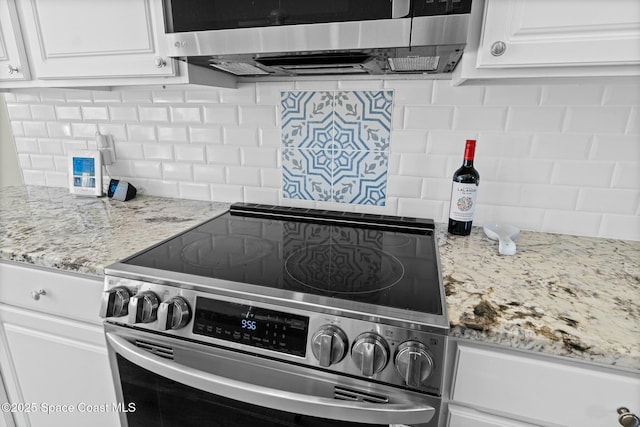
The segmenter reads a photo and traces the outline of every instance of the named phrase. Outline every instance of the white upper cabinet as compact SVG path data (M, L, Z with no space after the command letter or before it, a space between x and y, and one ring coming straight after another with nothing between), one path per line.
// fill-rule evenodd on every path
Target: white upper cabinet
M160 42L163 36L162 10L157 8L151 9L151 0L22 0L17 3L25 43L31 55L31 64L34 76L39 79L132 77L151 76L174 76L174 63L164 56L164 44Z
M585 1L581 0L474 0L469 42L463 56L463 61L454 73L454 80L515 78L640 76L640 0Z
M21 38L20 28L16 12L14 0L0 0L0 81L21 81L30 79L29 70Z
M491 0L486 3L485 16L477 63L478 67L528 67L613 65L640 64L640 0L584 1L580 0Z
M166 56L162 0L0 0L0 89L43 87L99 87L140 85L195 84L225 87L236 87L236 78L229 74L190 65Z

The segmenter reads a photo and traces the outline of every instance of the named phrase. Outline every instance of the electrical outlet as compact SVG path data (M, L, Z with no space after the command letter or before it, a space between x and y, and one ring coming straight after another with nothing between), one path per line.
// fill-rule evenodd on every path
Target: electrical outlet
M114 163L116 159L115 156L115 150L112 135L104 135L97 132L96 138L98 150L99 150L102 156L102 160L104 165L110 165Z

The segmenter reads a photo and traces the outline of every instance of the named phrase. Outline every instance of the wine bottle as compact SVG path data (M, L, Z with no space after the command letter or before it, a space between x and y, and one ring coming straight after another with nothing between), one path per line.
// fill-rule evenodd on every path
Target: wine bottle
M473 165L475 152L476 140L466 140L463 163L461 167L454 172L453 178L448 226L448 232L452 234L465 236L470 234L472 225L475 208L477 191L479 183L479 174Z

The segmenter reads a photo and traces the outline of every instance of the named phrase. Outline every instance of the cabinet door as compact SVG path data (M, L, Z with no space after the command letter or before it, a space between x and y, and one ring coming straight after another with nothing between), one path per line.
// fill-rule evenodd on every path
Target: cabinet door
M119 422L117 413L112 405L116 402L114 388L111 377L102 327L78 322L7 306L0 306L0 313L0 362L3 378L7 379L7 392L12 403L31 404L29 410L14 414L18 426L44 427L51 426L81 427L90 426L117 426Z
M535 425L512 420L507 418L499 417L487 414L467 408L451 405L450 404L447 425L447 427L534 427Z
M159 0L26 0L18 2L24 40L29 53L33 73L37 79L62 79L161 76L174 76L174 62L164 56L162 7Z
M539 67L610 65L625 65L640 64L640 0L583 1L579 0L487 0L477 61L478 68ZM504 49L504 53L492 52L492 48L498 50L501 42Z
M27 80L30 78L29 71L19 26L14 0L0 0L0 81L14 81Z

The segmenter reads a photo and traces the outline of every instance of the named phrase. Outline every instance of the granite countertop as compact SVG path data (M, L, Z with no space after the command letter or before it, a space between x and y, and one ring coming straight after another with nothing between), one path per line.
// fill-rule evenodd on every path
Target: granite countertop
M497 251L497 242L489 240L478 227L468 237L448 236L444 226L437 224L437 232L443 278L451 327L450 336L508 347L620 367L640 371L640 263L640 242L593 238L534 232L521 232L517 239L518 253L514 256L500 256ZM66 189L39 187L8 187L0 189L0 258L101 277L105 266L189 228L226 210L229 204L141 196L127 202L71 196Z

